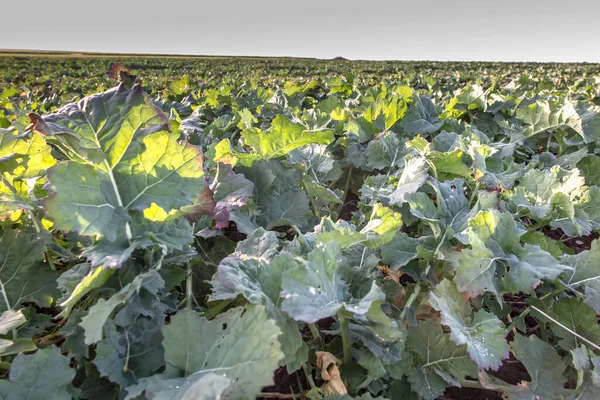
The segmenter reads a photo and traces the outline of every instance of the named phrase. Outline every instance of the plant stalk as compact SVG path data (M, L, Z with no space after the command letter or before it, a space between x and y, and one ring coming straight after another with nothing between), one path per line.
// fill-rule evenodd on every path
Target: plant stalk
M193 309L193 291L192 270L191 263L188 262L187 266L186 283L186 308L191 309L189 310Z
M415 288L412 294L411 294L402 310L401 314L400 315L400 320L403 320L405 318L407 310L411 307L413 302L415 301L419 294L421 290L422 280L419 280L416 284ZM431 266L431 264L429 264L426 269L424 274L426 277L430 270Z
M338 319L340 324L341 332L343 347L343 360L342 360L344 364L350 364L352 361L352 344L350 340L349 333L349 319L344 316L342 312L338 311Z

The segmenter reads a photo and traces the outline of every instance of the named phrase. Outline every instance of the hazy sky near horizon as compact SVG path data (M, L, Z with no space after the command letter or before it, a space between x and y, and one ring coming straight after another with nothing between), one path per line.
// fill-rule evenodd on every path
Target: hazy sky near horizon
M341 56L351 59L393 60L459 60L600 62L600 0L478 0L383 1L379 0L316 0L294 1L259 0L245 1L218 0L172 1L103 0L96 2L77 0L4 1L1 7L3 16L0 25L0 49L16 49L209 55L278 56L329 58Z

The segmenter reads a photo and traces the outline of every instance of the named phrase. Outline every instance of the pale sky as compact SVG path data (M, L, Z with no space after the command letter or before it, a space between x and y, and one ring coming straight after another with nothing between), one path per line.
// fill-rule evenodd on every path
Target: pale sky
M392 1L370 0L308 0L302 1L264 0L236 1L226 0L196 1L66 0L14 0L1 2L2 16L0 26L0 49L19 49L207 55L282 56L329 58L340 56L352 59L393 60L451 60L600 62L600 0L504 0Z

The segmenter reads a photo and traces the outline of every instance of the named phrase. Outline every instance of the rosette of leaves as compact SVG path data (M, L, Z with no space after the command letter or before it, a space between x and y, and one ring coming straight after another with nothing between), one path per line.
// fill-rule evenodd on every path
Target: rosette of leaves
M600 228L600 189L596 186L586 186L584 178L576 168L569 171L556 166L548 170L532 169L523 175L513 192L509 194L509 206L512 211L522 216L527 216L537 221L537 225L542 226L548 224L554 229L561 228L568 236L576 236L587 235Z
M569 266L562 264L549 253L542 250L540 246L527 243L520 245L520 238L525 232L518 228L512 214L499 212L493 209L486 211L481 211L468 221L467 235L470 248L455 251L448 256L455 269L454 281L459 291L469 293L473 298L489 291L499 297L502 293L522 292L530 294L538 281L554 280L563 272L571 269Z

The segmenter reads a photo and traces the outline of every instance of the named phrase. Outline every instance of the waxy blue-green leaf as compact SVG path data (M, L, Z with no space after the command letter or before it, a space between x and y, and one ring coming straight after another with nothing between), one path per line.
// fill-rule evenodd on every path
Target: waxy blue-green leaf
M368 313L372 305L378 305L385 299L385 295L375 282L373 282L368 293L361 299L353 299L349 290L349 285L338 271L342 260L340 248L334 241L326 244L318 245L308 256L308 260L283 273L282 295L284 299L281 305L282 310L296 320L308 323L313 323L325 318L334 316L342 309L357 315L364 315Z
M41 306L49 307L58 296L56 284L57 273L51 270L47 263L43 261L44 257L45 244L39 234L9 229L4 229L0 237L0 311L18 310L23 302L28 301L34 302Z
M451 328L450 339L458 345L466 345L469 355L481 369L497 370L505 359L509 357L509 345L505 338L507 333L502 322L494 315L484 310L480 310L474 313L470 304L464 294L459 292L450 280L444 279L429 296L432 307L441 312L441 323Z
M253 202L262 210L256 218L256 223L268 229L274 226L287 225L294 225L302 227L307 224L312 215L309 205L309 200L305 193L300 187L302 173L299 169L286 168L279 162L275 160L254 162L250 168L242 167L237 168L249 180L254 183Z
M143 394L150 400L214 400L222 398L233 384L231 379L220 374L211 372L207 373L199 372L183 378L176 377L170 378L157 375L143 379L140 384L133 386L127 387L128 394L124 400L132 400Z
M279 338L281 349L286 356L282 361L290 373L300 367L308 358L307 347L304 346L298 323L292 320L279 309L282 286L282 277L283 273L297 265L293 256L285 252L267 259L260 257L254 257L255 252L246 255L238 250L250 247L246 245L239 246L245 242L239 242L237 254L244 259L236 257L227 257L221 261L211 282L212 288L211 300L219 300L234 299L241 294L250 302L254 304L264 305L269 316L276 321L283 334Z
M142 290L146 290L155 295L164 285L164 281L158 272L153 270L136 276L132 282L124 286L120 291L113 295L107 300L101 299L94 305L89 310L88 314L84 317L79 325L85 329L85 343L89 345L99 342L103 337L103 328L106 322L113 313L117 307L125 305L131 298Z
M594 309L596 313L600 313L600 240L594 240L591 244L591 249L583 251L575 255L566 255L559 260L564 263L572 267L574 269L565 273L563 281L568 288L583 294L585 303Z
M550 309L543 312L551 317L549 318L533 309L532 314L542 321L548 322L554 334L560 338L559 344L564 349L570 351L585 343L571 332L573 332L593 343L600 345L600 326L598 325L595 311L591 308L577 299L571 298L565 298L553 303Z
M421 95L413 95L411 103L406 114L402 120L402 126L408 135L417 134L422 134L433 133L442 127L443 123L444 122L439 120L435 106L431 100L425 96Z
M70 367L70 359L62 355L59 348L54 345L43 350L39 350L31 355L19 354L10 365L9 379L0 381L0 398L5 399L56 400L72 400L69 388L75 375L75 370Z
M0 335L5 335L10 331L19 327L27 322L27 320L25 316L21 310L16 311L14 310L5 310L0 316Z
M171 318L171 323L163 327L165 358L167 369L163 375L156 375L150 378L141 379L138 385L128 388L129 398L144 391L151 395L156 392L176 398L182 386L205 379L204 384L215 384L212 378L202 378L215 373L227 379L231 382L223 396L242 399L254 399L263 387L273 383L273 374L283 356L279 344L278 337L281 333L274 321L269 319L263 306L251 306L244 308L238 307L220 315L209 321L190 309L181 311ZM223 392L226 382L222 381L219 389ZM193 384L198 389L203 385ZM192 376L193 379L181 380Z
M387 169L394 169L405 164L405 160L403 158L406 152L404 143L400 141L395 133L391 132L385 132L375 137L367 146L367 167L380 170Z
M584 137L581 118L570 101L566 100L561 103L560 102L538 101L523 107L519 107L516 112L516 117L525 127L524 135L529 138L546 131L553 131L560 128L565 129L569 128Z
M460 386L460 381L464 380L466 376L477 376L477 367L467 353L466 346L458 346L451 342L449 336L443 333L435 322L431 321L421 322L417 327L410 330L407 338L406 345L411 352L419 356L413 367L407 375L412 388L416 392L424 399L432 400L441 395L447 386Z
M566 365L550 344L546 343L534 335L527 337L517 334L511 345L512 352L523 364L532 379L531 381L523 381L517 386L510 385L484 372L480 372L480 379L483 386L489 389L502 391L509 400L559 399L561 395L567 394L564 385L567 379L563 374Z
M429 166L424 158L411 158L406 163L399 179L395 190L389 195L389 204L401 206L407 199L407 195L417 192L421 186L425 183L427 179Z

